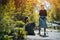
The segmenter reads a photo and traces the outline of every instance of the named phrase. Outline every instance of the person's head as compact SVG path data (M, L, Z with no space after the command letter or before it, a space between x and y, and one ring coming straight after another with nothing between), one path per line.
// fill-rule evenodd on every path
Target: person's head
M44 10L44 5L40 5L41 9Z

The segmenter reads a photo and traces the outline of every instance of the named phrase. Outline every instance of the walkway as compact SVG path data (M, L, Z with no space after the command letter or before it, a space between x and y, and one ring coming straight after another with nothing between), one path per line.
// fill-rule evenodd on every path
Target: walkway
M35 32L35 36L29 35L27 36L27 40L60 40L60 32L59 32L56 30L47 29L47 36L49 37L42 37L37 34L38 32L38 30L33 31ZM41 33L43 36L43 29Z

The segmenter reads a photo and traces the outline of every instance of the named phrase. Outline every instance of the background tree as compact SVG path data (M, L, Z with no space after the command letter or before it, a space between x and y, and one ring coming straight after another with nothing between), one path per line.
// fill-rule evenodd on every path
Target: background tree
M52 16L50 17L56 21L60 21L60 15L59 17L60 13L60 7L59 3L60 5L60 0L46 0L52 5L51 12L50 10L51 16L53 13L53 18Z
M21 0L14 0L15 2L15 6L17 11L19 11L20 18L23 19L24 19L25 16L29 16L29 20L32 21L36 19L34 18L35 16L34 17L35 14L33 10L34 10L33 2L35 1L36 2L35 0L23 0L25 1Z

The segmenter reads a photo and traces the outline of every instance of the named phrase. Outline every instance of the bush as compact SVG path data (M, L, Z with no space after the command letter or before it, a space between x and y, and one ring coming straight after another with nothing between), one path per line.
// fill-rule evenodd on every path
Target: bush
M22 21L16 21L17 24L16 27L22 27L26 24Z
M26 33L28 33L22 28L15 28L15 33L18 39L24 39L26 37Z
M60 30L60 26L56 28L58 29L59 30Z
M9 19L3 18L0 24L0 31L4 32L4 34L8 34L12 32L10 31L13 30L15 26L15 22L11 19Z
M23 27L25 24L23 21L14 21L11 18L4 18L1 20L1 22L0 22L0 33L2 36L1 36L2 37L2 40L14 40L12 39L12 36L15 37L16 34L18 40L19 38L24 38L26 36L26 31L23 28L17 28L16 31L14 31L15 25L16 27ZM13 30L14 32L12 32ZM4 33L2 34L2 33ZM17 31L17 32L16 32ZM10 34L11 34L11 35ZM13 35L12 34L13 34ZM11 35L12 35L12 36ZM3 37L2 37L3 36Z
M12 36L4 35L2 38L2 40L14 40L12 38L14 37Z

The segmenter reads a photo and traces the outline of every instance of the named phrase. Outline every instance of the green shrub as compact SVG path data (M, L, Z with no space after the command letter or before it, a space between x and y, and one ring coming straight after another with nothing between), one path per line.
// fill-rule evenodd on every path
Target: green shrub
M58 26L57 29L60 30L60 26Z
M14 40L12 38L13 36L4 35L2 38L2 40Z
M15 26L20 27L22 27L26 24L22 21L16 21L17 25Z
M15 32L17 36L17 37L24 38L26 37L27 32L22 28L15 28Z
M10 18L3 18L0 23L0 33L1 35L3 31L3 35L4 34L2 39L5 40L12 40L12 36L7 36L11 33L12 29L17 37L20 36L20 38L24 38L26 35L26 31L22 28L17 28L15 32L14 30L15 26L18 27L22 27L26 24L22 21L14 21ZM17 32L16 33L16 31L17 31ZM8 34L5 34L6 33ZM14 36L14 35L13 34L13 36Z
M15 22L11 19L7 19L3 18L0 24L0 32L1 30L8 33L9 34L10 33L13 28L14 30L15 24Z

